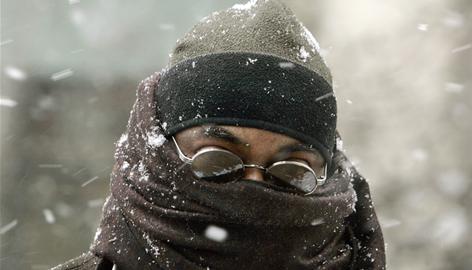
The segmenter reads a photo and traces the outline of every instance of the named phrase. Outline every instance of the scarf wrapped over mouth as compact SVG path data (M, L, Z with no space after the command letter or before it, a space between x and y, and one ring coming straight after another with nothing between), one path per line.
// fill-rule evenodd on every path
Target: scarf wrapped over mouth
M111 175L111 192L103 208L103 215L91 247L92 252L111 261L120 269L336 269L385 269L385 259L383 237L371 200L367 183L349 162L341 150L336 150L333 161L335 166L331 177L311 195L305 196L278 190L267 184L244 179L226 184L207 182L195 178L189 169L178 157L172 142L164 137L156 110L155 92L160 74L156 73L140 83L126 131L117 143L115 156L116 162Z

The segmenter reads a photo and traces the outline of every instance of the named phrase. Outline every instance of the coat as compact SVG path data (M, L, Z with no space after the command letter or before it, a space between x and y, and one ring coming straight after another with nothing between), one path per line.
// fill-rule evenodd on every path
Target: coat
M77 257L70 260L51 269L52 270L117 270L112 262L104 258L99 257L92 253L93 252L88 251Z

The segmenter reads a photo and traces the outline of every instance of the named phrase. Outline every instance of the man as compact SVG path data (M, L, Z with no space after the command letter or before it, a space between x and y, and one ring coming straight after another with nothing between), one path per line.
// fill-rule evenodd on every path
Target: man
M385 269L385 261L383 237L374 210L366 181L348 161L341 149L341 140L336 133L336 102L333 92L330 72L319 53L319 47L312 35L283 4L274 0L259 0L214 13L197 24L176 46L166 69L141 82L126 132L118 142L111 182L111 194L105 203L101 222L89 252L55 269Z

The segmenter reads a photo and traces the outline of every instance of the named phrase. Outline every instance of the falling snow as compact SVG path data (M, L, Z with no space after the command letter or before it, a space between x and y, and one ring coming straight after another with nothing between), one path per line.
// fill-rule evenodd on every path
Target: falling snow
M14 107L18 104L17 101L7 98L0 97L0 106L7 107Z
M418 24L417 27L417 29L424 32L428 31L429 25L427 24Z
M74 72L69 68L55 73L51 75L51 80L56 81L64 79L69 77L73 75Z
M2 235L13 229L13 228L17 226L18 222L19 221L15 219L15 220L12 221L7 224L4 225L0 227L0 235Z
M10 66L6 66L4 70L5 74L12 79L20 81L26 79L27 76L25 72L22 70L18 68Z
M0 42L0 46L2 46L10 44L14 42L14 40L12 39L8 39Z
M444 88L446 92L453 93L459 93L463 92L464 88L464 85L462 84L457 83L453 82L448 82L446 83L445 84L445 88Z
M315 226L325 223L324 219L322 218L317 218L313 220L310 224L313 226Z
M47 209L43 209L43 214L45 219L47 223L51 224L55 223L56 220L53 212L52 211L52 210L45 208Z
M93 208L99 207L103 205L104 204L104 200L100 198L98 199L96 199L87 201L87 203L88 207Z
M82 187L84 187L93 182L97 180L98 179L100 178L97 176L94 177L84 182L81 186Z
M211 240L218 242L223 242L227 239L228 235L228 233L225 229L215 225L209 225L206 229L204 233L205 237Z
M330 97L334 95L334 93L332 92L325 94L316 98L315 101L317 102Z
M279 62L279 64L278 64L280 68L287 69L293 69L295 66L295 64L291 62Z
M463 51L468 50L472 48L472 43L468 43L468 44L458 47L455 48L450 51L453 53L458 53Z
M379 218L379 222L381 226L383 229L387 229L399 226L403 223L401 221L397 219Z

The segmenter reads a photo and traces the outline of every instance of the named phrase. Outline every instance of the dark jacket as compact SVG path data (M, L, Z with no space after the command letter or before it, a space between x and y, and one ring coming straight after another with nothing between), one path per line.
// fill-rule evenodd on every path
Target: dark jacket
M113 263L103 258L98 257L89 251L81 255L66 262L51 269L52 270L112 270L116 270L116 268L113 268Z

